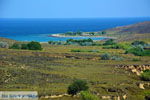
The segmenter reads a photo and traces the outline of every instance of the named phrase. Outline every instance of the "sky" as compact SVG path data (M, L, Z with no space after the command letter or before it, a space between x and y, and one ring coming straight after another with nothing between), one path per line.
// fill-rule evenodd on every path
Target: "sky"
M0 0L0 18L94 18L113 17L150 17L150 0Z

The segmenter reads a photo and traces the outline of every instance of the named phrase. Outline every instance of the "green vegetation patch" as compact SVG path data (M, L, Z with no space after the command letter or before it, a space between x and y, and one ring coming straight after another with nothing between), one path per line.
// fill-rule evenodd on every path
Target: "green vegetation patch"
M96 44L93 40L89 38L90 39L81 39L77 40L73 39L68 39L68 40L64 42L65 41L49 41L48 43L52 45L70 45L83 46L94 46L99 44Z
M84 80L75 80L70 86L69 84L68 90L68 94L75 95L81 91L85 91L88 90L89 87L88 86L86 81Z
M141 75L141 79L145 81L150 81L150 70L145 70Z
M113 55L113 56L108 53L104 53L106 54L103 54L100 56L102 60L119 60L117 61L122 60L123 60L123 58L116 55Z
M126 52L126 54L129 53L133 54L137 56L150 56L150 50L145 50L140 46L136 46L132 47L130 49L126 50L125 54Z
M80 32L82 31L73 32L69 31L71 32L67 32L61 35L70 36L99 36L104 35L108 32L105 31L93 32Z
M99 100L99 98L95 95L92 94L88 91L83 91L79 94L81 95L81 100Z
M103 45L113 45L117 43L113 40L115 39L110 39L106 41Z
M11 46L8 48L13 49L18 49L31 50L42 50L42 47L40 43L38 42L33 41L26 44L20 43L15 43Z
M122 43L116 43L112 45L107 45L102 48L105 49L121 49L126 50L130 48L132 46L130 44L124 43L126 44Z
M135 46L140 45L145 46L143 45L147 45L147 43L143 41L135 41L131 43L131 44Z

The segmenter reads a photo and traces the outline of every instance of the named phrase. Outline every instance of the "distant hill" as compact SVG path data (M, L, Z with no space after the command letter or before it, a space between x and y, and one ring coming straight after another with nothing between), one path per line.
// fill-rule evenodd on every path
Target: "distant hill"
M108 37L109 36L117 37L117 41L128 41L139 40L143 40L147 39L145 40L150 40L150 21L145 21L147 22L143 22L135 24L124 26L116 27L111 29L105 30L103 31L106 31Z
M108 30L111 31L117 31L117 33L130 33L128 32L133 33L138 33L142 34L146 33L150 33L150 21L145 21L147 22L143 22L135 24L125 26L113 28Z

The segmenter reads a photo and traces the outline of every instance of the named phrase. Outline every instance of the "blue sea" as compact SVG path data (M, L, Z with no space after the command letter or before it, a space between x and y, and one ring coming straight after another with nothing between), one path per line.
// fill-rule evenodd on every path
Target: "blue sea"
M37 41L41 42L52 41L63 41L70 38L77 39L90 38L88 37L49 37L50 34L62 33L70 31L74 31L72 32L79 31L88 32L99 31L111 28L115 28L114 27L127 25L145 21L150 21L150 18L67 18L53 19L55 18L47 19L15 19L1 18L0 21L0 37L3 37L21 41ZM100 40L105 39L105 37L92 37L93 40Z

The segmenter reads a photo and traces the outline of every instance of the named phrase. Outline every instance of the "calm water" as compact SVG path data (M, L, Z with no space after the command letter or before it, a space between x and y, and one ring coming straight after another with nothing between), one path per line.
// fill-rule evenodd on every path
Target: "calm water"
M42 42L51 41L49 40L57 41L61 40L63 41L69 38L68 38L48 37L49 34L59 33L62 33L70 31L82 31L87 32L94 31L98 31L115 27L120 26L137 23L137 22L150 21L150 18L102 18L90 19L84 18L86 19L0 19L0 37L4 37L16 40L25 41L33 41L31 40ZM73 39L89 38L87 37L77 37ZM91 39L98 40L105 39L103 38L93 38ZM72 37L68 37L70 38Z

